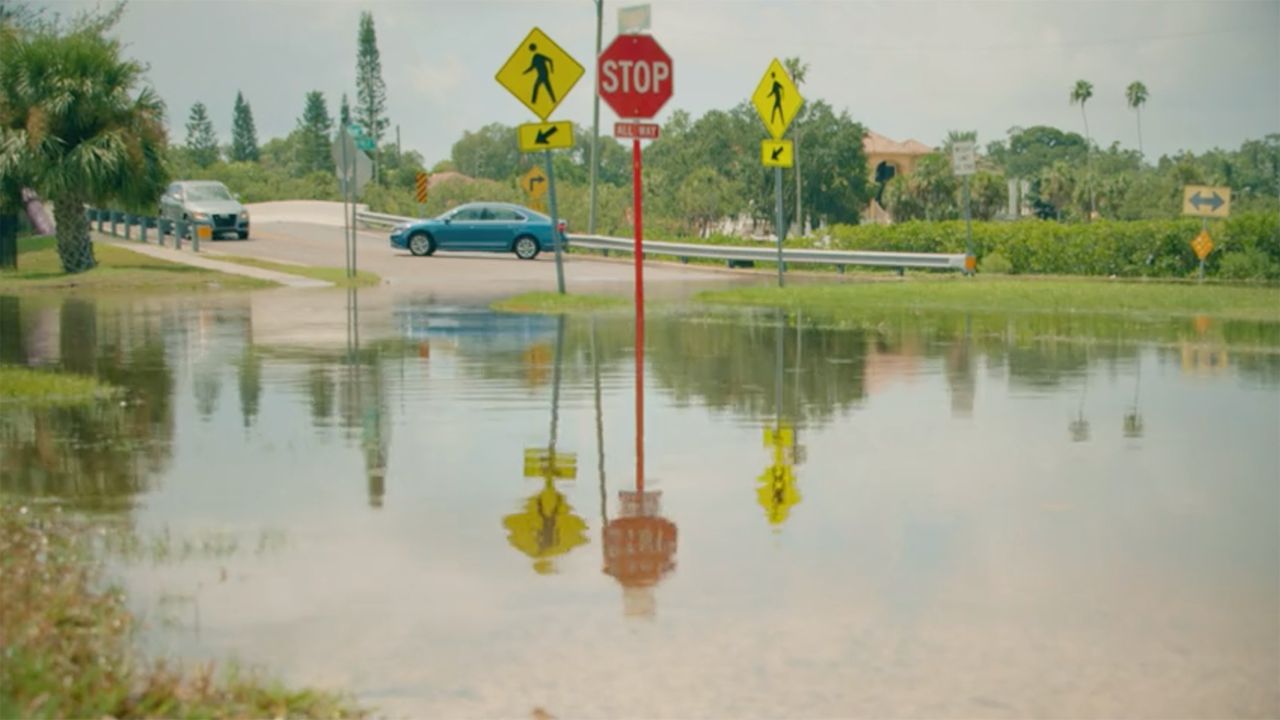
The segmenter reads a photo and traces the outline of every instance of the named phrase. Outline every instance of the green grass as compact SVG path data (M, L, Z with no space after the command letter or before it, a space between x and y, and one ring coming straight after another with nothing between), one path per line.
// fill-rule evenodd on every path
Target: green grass
M570 313L589 313L604 310L622 309L630 306L630 301L626 298L615 296L561 294L549 292L530 292L495 302L490 306L495 310L504 312L553 314Z
M280 272L328 282L340 287L371 287L381 284L381 277L374 273L358 270L355 279L347 278L345 268L325 267L317 267L276 262L250 257L217 255L215 259L252 267Z
M0 609L0 638L3 642L3 660L0 664L0 717L46 718L65 717L103 718L312 717L320 718L362 716L368 713L340 695L309 689L292 689L231 666L219 672L210 665L187 669L141 657L132 645L135 623L119 590L104 586L101 559L94 537L107 530L52 508L31 508L0 499Z
M40 406L55 406L79 404L112 397L120 391L91 377L36 370L23 367L0 366L0 403L11 401Z
M99 265L90 271L70 275L63 272L55 245L56 239L49 235L19 239L18 270L0 270L0 292L13 292L60 289L80 289L109 291L195 290L212 288L223 289L250 289L273 287L274 283L207 270L170 262L135 253L121 246L105 243L95 243L94 250Z
M702 292L696 298L706 303L779 307L832 315L855 315L878 309L942 310L987 313L1073 313L1161 318L1203 315L1214 318L1280 322L1280 288L1061 278L1025 279L979 277L975 278L925 279L904 282L797 285L784 288L758 287Z

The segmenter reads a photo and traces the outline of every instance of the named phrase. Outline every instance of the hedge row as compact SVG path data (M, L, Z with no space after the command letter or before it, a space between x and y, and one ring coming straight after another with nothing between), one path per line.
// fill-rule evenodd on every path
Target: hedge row
M1037 220L973 223L974 248L981 270L1019 274L1067 274L1139 277L1187 277L1197 273L1199 262L1189 242L1201 231L1201 221L1191 218L1175 220L1131 221L1097 221L1087 224L1066 224ZM1231 279L1280 280L1280 217L1270 213L1251 213L1208 223L1215 248L1206 261L1206 274ZM838 225L828 228L831 249L959 253L965 250L966 234L964 221L927 222L919 221L888 225Z

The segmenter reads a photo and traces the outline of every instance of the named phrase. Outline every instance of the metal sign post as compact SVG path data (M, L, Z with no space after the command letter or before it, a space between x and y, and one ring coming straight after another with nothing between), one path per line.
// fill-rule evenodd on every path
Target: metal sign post
M551 232L554 246L557 282L558 293L562 295L566 292L563 267L562 252L563 238L558 225L554 174L551 151L549 149L543 151L548 183L550 222L551 220Z

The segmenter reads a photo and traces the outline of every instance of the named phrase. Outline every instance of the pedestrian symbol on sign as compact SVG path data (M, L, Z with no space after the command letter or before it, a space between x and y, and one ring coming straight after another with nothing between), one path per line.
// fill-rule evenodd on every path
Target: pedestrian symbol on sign
M774 122L773 118L776 113L778 117L777 123L786 126L785 117L782 107L783 86L777 79L776 73L771 73L772 87L769 94L774 100L770 118L770 124Z
M536 77L530 101L531 104L537 104L539 89L545 87L553 103L557 100L550 82L550 75L554 70L554 64L551 58L538 52L536 43L530 43L528 47L530 52L533 53L530 64L524 73L536 72Z

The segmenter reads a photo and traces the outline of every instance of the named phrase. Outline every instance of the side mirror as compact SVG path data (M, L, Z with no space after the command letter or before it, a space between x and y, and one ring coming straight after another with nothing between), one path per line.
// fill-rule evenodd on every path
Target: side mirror
M445 217L442 221L446 224L451 224L452 218L450 217Z

